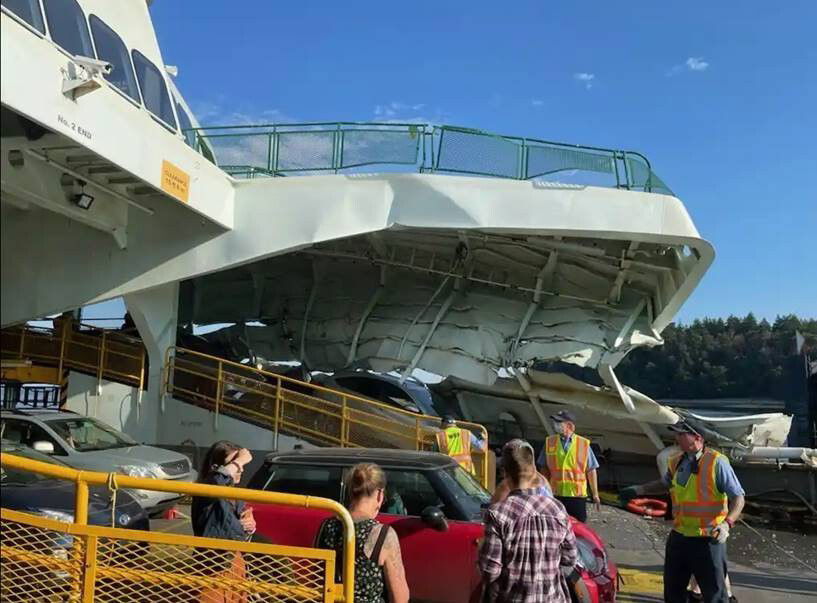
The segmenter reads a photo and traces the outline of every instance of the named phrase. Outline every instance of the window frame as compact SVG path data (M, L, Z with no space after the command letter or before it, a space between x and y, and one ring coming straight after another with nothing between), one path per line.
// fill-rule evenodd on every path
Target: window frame
M125 91L121 89L112 82L105 75L103 78L109 87L113 89L135 105L139 107L143 106L141 91L133 62L131 50L118 33L109 25L103 20L95 14L91 13L87 18L91 40L98 58L98 54L96 38L93 31L92 19L94 19L116 39L122 44L125 54L127 65L130 69L137 98L133 98Z
M266 475L263 481L262 489L265 491L281 491L279 490L270 490L276 471L280 469L284 469L288 471L302 471L308 469L324 469L330 472L330 478L333 471L339 471L339 479L336 480L332 479L328 480L335 492L336 497L332 496L328 497L324 494L316 494L299 492L295 493L310 496L318 496L328 498L342 503L344 492L344 478L347 468L341 465L309 463L285 463L270 463L265 466Z
M172 95L162 70L158 69L154 63L145 55L137 49L133 48L130 53L138 86L144 109L159 123L174 134L178 134L178 119L175 113L175 100ZM162 81L164 90L170 109L171 114L174 120L173 124L164 121L162 117L153 113L153 112L148 106L139 76L139 72L137 68L136 53L150 67L152 67L158 74Z
M0 5L0 11L8 16L27 29L41 38L46 38L48 34L48 26L46 18L44 14L42 5L40 0L34 0L38 8L43 27L42 32L38 29L5 5Z
M40 0L40 3L48 33L48 38L54 45L60 51L71 59L77 56L89 56L87 55L79 55L71 53L71 51L67 49L54 39L53 33L53 29L49 20L47 7L44 1ZM88 22L88 18L78 0L68 0L73 2L80 12L84 23L90 46L91 54L89 58L97 58L95 45L90 31L90 27Z
M190 115L181 104L178 98L171 94L172 99L175 107L176 117L178 124L178 131L186 145L195 150L195 145L197 137L193 131L194 127ZM189 126L189 128L183 127L181 116L183 115ZM188 136L191 136L192 140L188 140Z

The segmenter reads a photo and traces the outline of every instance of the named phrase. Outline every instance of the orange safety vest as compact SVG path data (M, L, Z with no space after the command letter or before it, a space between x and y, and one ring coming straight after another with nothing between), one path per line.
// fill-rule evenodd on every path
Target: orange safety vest
M673 456L670 461L669 468L671 479L670 491L673 505L674 523L674 530L686 536L709 536L713 528L724 521L728 514L728 496L718 490L716 482L716 466L719 458L723 455L716 451L706 448L698 463L698 473L690 475L686 485L681 485L677 480L677 467L683 457L683 453Z
M587 493L587 480L586 475L591 441L586 438L573 434L567 451L563 446L559 435L552 435L547 438L545 444L546 462L550 475L550 481L554 495L568 497L585 497Z
M471 432L465 429L454 427L449 427L436 433L436 438L439 451L450 456L459 463L459 465L474 475L475 471L471 455Z

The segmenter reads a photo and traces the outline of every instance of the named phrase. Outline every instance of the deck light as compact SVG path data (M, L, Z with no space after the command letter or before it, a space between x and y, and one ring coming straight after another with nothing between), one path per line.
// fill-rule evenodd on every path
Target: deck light
M71 201L80 208L84 210L89 210L94 202L94 196L82 191L82 192L75 194L71 196Z

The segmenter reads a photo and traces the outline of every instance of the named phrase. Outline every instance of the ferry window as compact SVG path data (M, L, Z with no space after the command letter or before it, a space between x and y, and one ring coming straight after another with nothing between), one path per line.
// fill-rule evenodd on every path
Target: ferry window
M187 113L179 103L176 103L176 111L178 118L180 128L187 144L192 147L195 147L195 132L190 131L193 127L192 123Z
M113 68L111 73L104 76L108 81L135 101L139 102L139 93L127 48L121 38L107 25L95 15L91 15L89 19L91 30L99 59L109 62Z
M176 123L171 102L164 79L156 66L137 50L132 50L133 61L142 95L143 101L146 108L157 117L175 129Z
M42 34L45 31L43 19L38 0L1 0L0 4L9 11L27 23Z
M73 55L94 57L94 52L91 42L85 15L76 0L44 0L44 6L51 38L54 42Z

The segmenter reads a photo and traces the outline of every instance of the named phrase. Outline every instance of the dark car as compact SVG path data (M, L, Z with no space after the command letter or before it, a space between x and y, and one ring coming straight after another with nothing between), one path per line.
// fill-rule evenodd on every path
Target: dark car
M2 487L2 507L34 514L69 523L74 522L75 487L72 482L3 466L0 470L0 483ZM103 487L91 487L89 496L88 523L94 525L141 530L149 530L149 522L148 515L134 497L122 490L117 490L115 511L112 516L110 493ZM3 441L0 445L2 452L43 462L66 466L54 457L14 443Z
M316 374L313 378L314 382L334 390L351 392L358 395L384 403L409 412L433 416L438 415L431 392L424 383L413 377L409 377L401 382L400 378L394 375L360 370L362 371L343 371L330 375Z
M355 449L321 448L268 455L263 465L250 480L248 487L272 491L324 497L339 501L345 500L344 471L356 463L369 462L380 464L387 475L386 501L377 520L391 526L398 535L412 599L440 603L478 602L481 588L477 564L478 548L483 535L482 511L491 496L450 457L437 453L387 449ZM613 602L616 598L617 568L608 559L603 542L591 528L579 522L572 522L579 552L579 563L574 574L574 598L587 603ZM271 505L253 505L258 535L274 543L296 546L312 546L321 523L329 514L323 511Z

